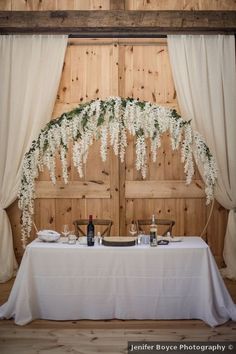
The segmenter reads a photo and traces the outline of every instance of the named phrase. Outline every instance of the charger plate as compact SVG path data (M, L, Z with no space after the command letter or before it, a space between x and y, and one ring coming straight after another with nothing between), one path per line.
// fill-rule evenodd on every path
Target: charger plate
M119 247L134 246L136 243L136 238L134 237L125 237L119 236L121 237L104 237L102 240L102 244L105 246L112 246L114 247L119 246Z

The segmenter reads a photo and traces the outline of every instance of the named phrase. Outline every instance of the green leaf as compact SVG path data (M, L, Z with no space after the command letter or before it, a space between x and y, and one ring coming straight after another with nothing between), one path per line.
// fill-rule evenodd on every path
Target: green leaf
M101 126L104 122L105 118L104 120L104 116L102 112L99 116L97 124L97 126Z
M144 133L143 129L141 129L141 128L136 132L136 136L139 136L137 137L142 136L144 135Z
M48 139L45 139L43 148L43 152L44 152L48 149L49 145Z
M81 124L82 124L82 127L84 131L85 129L89 118L87 114L83 116Z

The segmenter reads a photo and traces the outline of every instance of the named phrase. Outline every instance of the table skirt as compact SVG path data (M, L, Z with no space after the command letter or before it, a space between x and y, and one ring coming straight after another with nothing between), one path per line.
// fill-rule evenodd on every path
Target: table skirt
M135 319L139 320L170 319L200 319L212 326L220 325L230 319L236 320L236 306L233 302L225 286L209 248L203 240L198 237L185 237L182 242L171 243L167 246L150 247L145 245L129 247L107 247L103 246L89 247L78 245L68 245L61 242L57 243L43 243L36 240L27 246L24 256L8 301L0 307L0 318L14 318L16 324L23 325L35 319L62 320L97 319Z

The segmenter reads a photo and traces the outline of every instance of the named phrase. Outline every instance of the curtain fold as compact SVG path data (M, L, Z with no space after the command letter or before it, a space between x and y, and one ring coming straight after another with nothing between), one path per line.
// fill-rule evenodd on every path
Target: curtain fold
M236 147L236 90L235 41L234 36L226 35L170 35L168 38L168 47L175 86L182 116L188 119L192 119L193 127L203 135L216 158L218 170L218 179L216 189L216 198L219 203L229 210L229 216L225 239L223 256L227 267L221 273L227 277L236 279L236 161L235 157Z
M5 209L16 199L21 177L21 168L24 155L29 148L32 140L36 138L40 131L51 118L52 113L60 80L61 74L67 42L67 36L63 35L58 36L50 35L37 35L29 36L11 35L7 36L3 35L0 39L0 149L0 251L0 282L6 281L14 275L17 265L14 253L11 226Z

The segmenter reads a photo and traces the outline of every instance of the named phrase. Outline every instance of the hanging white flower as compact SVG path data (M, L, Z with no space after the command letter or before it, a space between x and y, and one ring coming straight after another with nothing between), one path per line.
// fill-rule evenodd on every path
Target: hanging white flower
M147 173L147 153L146 140L150 139L152 158L155 163L158 149L161 145L161 135L169 130L172 149L177 149L181 144L181 159L184 164L184 169L186 176L186 183L191 183L194 172L193 154L202 167L206 186L205 188L207 203L214 198L214 188L217 176L215 161L203 138L197 132L193 132L189 121L184 121L174 110L156 105L149 102L140 102L134 99L125 99L118 97L110 97L106 100L96 100L80 105L70 112L64 114L56 120L49 122L39 135L37 140L32 142L31 148L24 158L20 190L18 194L19 200L19 207L22 211L22 244L26 245L32 226L32 216L34 212L35 180L38 176L38 172L43 170L45 165L48 169L52 182L56 184L55 165L55 155L59 150L62 168L62 175L64 182L68 183L67 153L68 145L72 140L72 154L73 162L81 178L83 174L83 165L87 160L89 148L95 139L101 138L101 157L104 162L107 157L107 150L108 144L113 147L114 152L123 162L127 145L127 133L136 137L136 169L141 172L142 177L145 178Z
M82 154L81 141L77 142L74 142L72 150L72 157L74 166L76 167L80 177L81 179L83 176L83 171Z
M144 135L139 135L136 140L136 167L137 171L141 170L142 177L145 178L146 178L147 157L146 154L146 144Z
M216 162L213 156L210 152L210 151L203 138L198 132L194 132L194 142L195 144L193 154L194 152L195 159L197 164L203 172L205 184L205 191L207 199L207 204L211 203L210 202L214 197L214 187L216 182L217 176L217 171Z
M60 151L60 156L62 168L62 176L65 184L69 183L68 182L68 176L67 161L66 157L67 153L66 148L63 146L61 146Z
M125 150L127 146L127 133L124 125L122 123L120 126L120 144L119 149L120 147L120 154L119 152L121 162L123 163L124 161L125 154Z
M107 138L108 130L106 125L105 127L101 128L101 146L100 150L103 163L104 161L105 163L107 156Z

